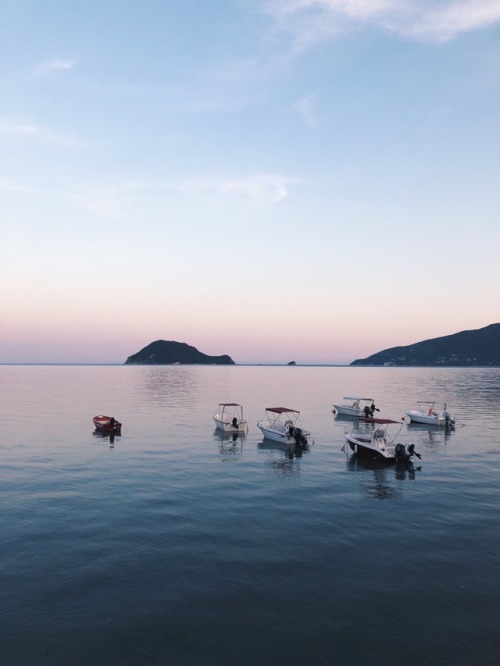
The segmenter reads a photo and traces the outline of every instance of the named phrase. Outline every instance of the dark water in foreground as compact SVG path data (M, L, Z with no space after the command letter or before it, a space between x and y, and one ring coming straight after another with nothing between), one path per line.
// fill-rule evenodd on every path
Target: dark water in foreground
M492 665L500 663L500 371L496 369L444 369L265 367L60 367L0 366L1 399L0 662L3 666L117 664L219 665L394 664ZM397 441L414 442L423 459L415 469L380 468L351 461L341 449L351 422L334 419L331 405L343 395L374 394L382 416L399 419L421 399L444 400L460 425L450 433L404 425ZM301 409L303 425L311 430L316 444L300 458L262 439L255 424L268 405ZM219 401L241 401L250 427L246 440L224 441L214 434L212 415ZM91 417L102 412L123 420L123 434L113 442L94 435Z

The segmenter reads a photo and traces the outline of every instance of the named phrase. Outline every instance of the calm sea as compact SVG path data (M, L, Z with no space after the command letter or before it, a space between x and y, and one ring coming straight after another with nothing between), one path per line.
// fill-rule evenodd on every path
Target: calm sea
M500 370L315 367L260 367L1 366L0 663L4 666L33 665L259 665L498 665L500 655ZM332 403L347 394L374 395L381 416L399 419L420 400L446 401L458 425L453 432L403 425L396 441L414 442L423 459L410 470L353 462L343 450L345 430L354 426L333 416ZM314 445L300 456L263 440L256 425L266 406L285 406L301 410L302 425L313 433ZM241 402L250 427L246 439L226 440L215 434L212 415L220 401ZM122 436L112 440L95 435L91 417L102 412L123 421Z

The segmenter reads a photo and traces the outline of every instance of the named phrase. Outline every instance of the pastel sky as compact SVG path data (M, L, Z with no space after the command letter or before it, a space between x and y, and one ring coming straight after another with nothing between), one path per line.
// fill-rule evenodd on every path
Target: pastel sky
M500 0L101 0L3 0L0 11L0 182L1 202L0 271L0 362L120 362L157 338L186 342L209 354L229 354L237 363L272 362L347 363L386 348L485 326L500 319Z

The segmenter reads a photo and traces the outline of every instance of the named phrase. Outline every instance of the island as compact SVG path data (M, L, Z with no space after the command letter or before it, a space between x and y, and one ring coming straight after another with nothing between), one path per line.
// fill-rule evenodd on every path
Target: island
M352 362L349 366L438 366L451 367L500 366L500 323L495 323L480 329L463 331L454 334L422 341L406 346L395 347L383 350L363 359L358 359Z
M214 356L206 355L194 347L185 343L173 341L158 340L148 345L135 354L128 357L125 364L132 365L171 365L175 364L190 365L194 364L215 365L236 365L229 355Z

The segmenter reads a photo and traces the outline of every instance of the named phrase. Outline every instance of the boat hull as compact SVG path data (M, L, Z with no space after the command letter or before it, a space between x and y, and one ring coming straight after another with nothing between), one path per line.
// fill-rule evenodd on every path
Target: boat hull
M246 432L247 428L247 421L240 421L235 428L232 423L226 420L218 418L215 416L213 417L216 428L222 432L227 433L242 433Z
M450 417L447 418L445 415L429 415L415 410L411 410L406 413L411 423L415 423L433 426L443 426L447 425L451 426L456 422Z
M290 435L288 427L283 429L274 427L264 421L260 421L256 424L262 433L264 438L268 440L284 444L295 445L299 443L304 445L308 445L310 441L310 434L301 429L297 429L300 433L300 439L297 439L294 435Z
M344 405L334 405L333 406L336 411L338 415L343 416L356 417L360 417L363 413L360 408L356 408Z
M394 451L383 444L379 444L370 437L356 436L346 433L346 440L351 450L358 455L375 459L383 460L387 462L395 462L396 458L395 457Z
M115 420L113 426L111 423L111 417L106 416L102 415L97 416L93 417L93 422L96 430L103 432L112 432L117 433L121 431L122 424Z
M269 440L287 444L295 443L294 438L289 436L288 432L283 430L274 429L262 422L258 422L257 425L261 431L264 437Z

